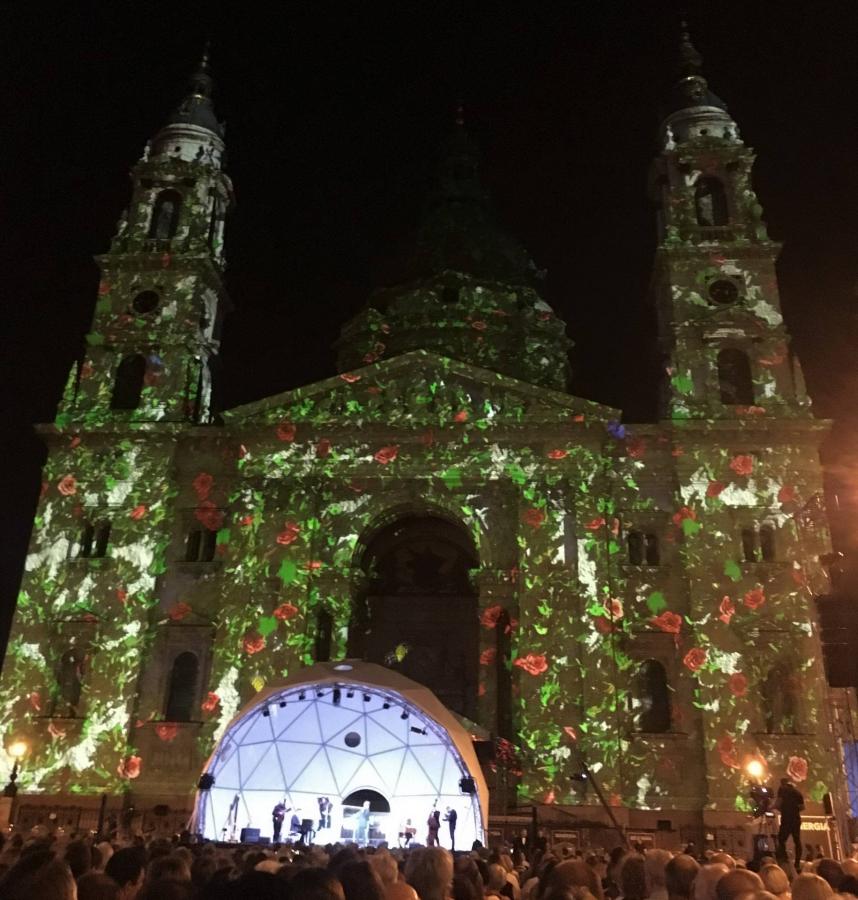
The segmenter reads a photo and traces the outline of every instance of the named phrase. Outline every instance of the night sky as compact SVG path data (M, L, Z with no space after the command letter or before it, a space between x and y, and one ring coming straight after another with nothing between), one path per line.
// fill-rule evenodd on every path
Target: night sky
M219 116L227 122L228 167L239 202L226 228L227 282L235 307L225 326L217 402L222 409L320 379L333 372L332 341L388 269L418 222L428 179L461 97L469 130L483 149L485 177L501 223L524 243L546 275L545 297L569 325L576 394L623 408L630 422L655 417L655 316L645 301L654 244L654 215L646 200L646 172L656 149L658 111L673 75L678 37L679 8L667 3L575 2L530 4L318 2L243 5L215 13L215 4L123 2L104 4L33 4L4 15L2 127L3 283L6 508L0 520L0 647L20 577L44 455L31 424L52 420L71 362L80 355L93 310L98 276L92 256L105 251L129 194L128 171L183 93L183 86L210 34ZM685 7L711 88L726 101L747 143L759 153L754 180L772 237L785 243L779 267L783 308L819 415L838 420L829 455L855 446L858 430L855 312L858 258L858 3L686 3ZM845 545L858 542L847 527L839 533ZM836 489L848 501L848 478Z

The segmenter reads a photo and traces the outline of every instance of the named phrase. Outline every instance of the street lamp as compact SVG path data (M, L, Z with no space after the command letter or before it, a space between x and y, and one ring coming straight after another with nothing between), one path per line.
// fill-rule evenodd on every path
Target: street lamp
M13 768L10 777L9 783L3 788L3 796L14 798L18 792L17 780L20 760L27 754L28 746L25 741L20 740L12 743L7 749L8 754L13 757L14 761Z

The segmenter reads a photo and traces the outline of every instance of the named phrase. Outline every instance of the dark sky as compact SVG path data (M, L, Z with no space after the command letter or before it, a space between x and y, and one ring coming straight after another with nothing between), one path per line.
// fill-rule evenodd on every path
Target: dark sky
M212 36L218 112L227 123L228 166L239 202L227 228L228 284L236 308L226 323L218 398L223 408L319 379L334 370L330 346L341 324L359 308L394 249L414 227L438 147L461 96L469 128L484 150L484 174L502 223L522 240L547 274L545 292L574 338L575 393L624 408L632 421L655 415L654 315L644 302L654 243L654 218L645 194L647 168L656 149L657 112L674 72L679 14L673 3L574 2L505 4L406 2L235 4L218 13L215 4L116 1L106 4L19 4L21 12L4 11L2 126L3 281L6 509L0 520L0 599L8 616L17 586L38 486L42 452L30 424L51 420L72 360L79 355L94 305L98 273L91 256L105 250L128 195L127 172L178 99L208 33ZM759 154L754 180L772 236L785 244L779 267L783 306L819 415L837 418L839 446L854 445L858 433L855 313L858 255L858 6L852 2L792 3L685 3L712 89L726 100L746 140Z

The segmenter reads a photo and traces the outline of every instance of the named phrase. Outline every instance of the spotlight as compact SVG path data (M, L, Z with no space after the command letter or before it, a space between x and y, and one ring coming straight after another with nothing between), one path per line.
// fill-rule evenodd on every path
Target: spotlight
M386 701L383 704L383 709L387 710L388 709L390 708L390 703Z
M299 701L304 701L305 699L305 692L303 691L302 690L299 694L299 698L298 696Z
M341 691L339 687L338 687L333 690L332 698L334 705L339 705L341 700Z
M287 701L284 699L279 702L279 707L281 708L285 708L287 704Z
M425 728L420 728L412 725L410 728L410 731L417 734L426 735L428 730Z
M405 710L403 710L400 717L403 721L404 720L408 719L409 715L409 713Z
M352 690L348 690L346 696L348 699L352 699L354 696L354 691Z
M316 694L317 698L321 698L325 696L324 691L320 690L317 690Z
M366 694L363 694L363 702L370 702L370 695Z
M265 708L262 713L262 716L267 718L270 717L270 710L267 708Z
M761 759L755 757L748 760L745 766L745 770L749 777L757 780L762 779L765 774L765 765Z

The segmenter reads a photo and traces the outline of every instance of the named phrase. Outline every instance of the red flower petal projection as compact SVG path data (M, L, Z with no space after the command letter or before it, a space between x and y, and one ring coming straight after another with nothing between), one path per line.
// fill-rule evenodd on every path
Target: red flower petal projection
M716 498L723 492L725 485L719 481L710 481L707 487L705 496L708 498Z
M325 458L331 453L331 441L326 438L322 438L317 442L315 450L317 458Z
M204 527L210 531L216 531L220 529L223 523L224 517L223 511L219 509L209 499L201 502L195 511L195 517Z
M165 723L159 723L155 728L155 732L159 739L165 742L170 742L174 740L178 733L178 727L177 723L167 722Z
M743 601L745 606L752 610L756 610L766 603L766 599L763 587L757 587L747 592L744 597Z
M503 608L501 604L496 604L486 608L482 613L480 617L480 622L483 627L490 629L496 627L500 618L503 613Z
M547 661L544 655L528 654L526 656L518 658L512 663L529 674L535 676L544 673L548 667Z
M751 474L753 470L754 461L752 456L747 454L741 454L734 456L729 465L731 469L739 476L747 476Z
M481 331L486 331L487 325L484 321L480 320L475 320L471 322L471 327L476 330Z
M360 380L362 376L352 373L343 373L339 375L340 379L349 384L352 384Z
M132 779L136 779L140 774L142 766L142 760L140 756L131 755L120 761L117 767L117 773L121 778Z
M729 624L736 611L735 605L729 596L724 596L719 606L719 619L726 624Z
M593 519L589 522L584 525L585 529L593 531L597 530L606 524L606 520L602 517L598 517Z
M784 484L780 489L777 496L778 503L785 504L793 502L795 498L795 488L790 485Z
M279 424L276 430L276 435L279 440L285 442L291 442L295 439L297 428L292 422L284 421Z
M245 636L243 640L243 650L249 655L253 655L263 650L266 646L266 642L264 637L256 633L252 633Z
M493 664L496 658L496 652L495 648L488 648L481 653L479 660L480 666L487 666Z
M239 520L239 525L245 527L252 525L254 521L253 515L246 515Z
M457 423L464 423L468 421L469 415L466 410L460 410L453 416L453 421Z
M297 607L290 603L286 602L279 605L273 612L274 617L281 621L287 621L297 615L299 611Z
M192 611L192 609L190 605L184 602L178 602L172 606L168 613L169 618L174 621L180 621L187 617Z
M684 665L692 672L698 671L706 661L707 655L706 650L696 647L689 650L686 654L683 660Z
M69 474L64 476L57 484L57 488L60 494L64 496L70 496L75 494L77 489L77 483L75 477Z
M674 525L680 526L682 522L688 519L693 520L697 520L696 512L687 506L683 506L673 515L672 520Z
M554 460L560 460L565 459L568 455L568 451L561 449L553 449L546 454L547 458Z
M380 464L385 465L393 461L397 458L399 447L398 445L390 445L381 448L375 453L373 458Z
M220 703L220 698L215 692L208 692L206 699L201 704L201 709L207 713L213 713Z
M147 507L143 504L139 504L129 513L130 517L135 521L139 521L144 518L147 513Z
M748 688L748 678L742 673L735 673L728 679L728 688L734 696L739 697L745 696Z
M295 521L289 521L285 523L284 530L277 535L276 542L282 545L287 546L293 543L298 537L300 533L300 526Z
M546 517L544 512L535 508L530 508L523 513L522 520L528 525L534 528L538 528L543 525Z
M205 500L210 493L214 482L214 478L211 474L204 472L200 472L192 482L192 486L199 500Z
M628 440L626 444L626 450L630 458L635 459L641 459L645 455L647 444L646 440L644 438L636 437Z
M802 757L792 756L789 760L786 772L788 778L795 782L801 782L806 780L808 775L808 761Z
M671 611L666 610L651 620L651 624L664 632L672 634L679 634L683 621L681 616Z

